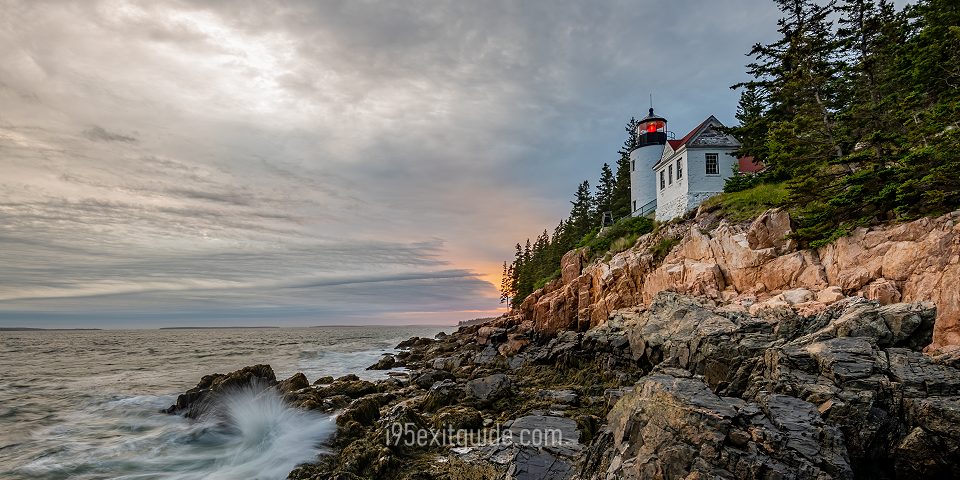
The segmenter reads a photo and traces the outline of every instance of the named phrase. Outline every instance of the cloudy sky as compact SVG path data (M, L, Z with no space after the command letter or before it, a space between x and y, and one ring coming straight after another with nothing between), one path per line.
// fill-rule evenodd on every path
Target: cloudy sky
M84 1L0 0L0 299L0 326L149 327L163 325L277 325L445 323L497 313L500 263L512 255L513 244L555 224L569 212L569 199L581 179L595 180L603 162L615 162L627 118L645 113L649 95L680 136L710 114L732 124L737 94L727 87L742 79L750 44L774 37L777 13L768 0L382 2L350 1L288 2Z

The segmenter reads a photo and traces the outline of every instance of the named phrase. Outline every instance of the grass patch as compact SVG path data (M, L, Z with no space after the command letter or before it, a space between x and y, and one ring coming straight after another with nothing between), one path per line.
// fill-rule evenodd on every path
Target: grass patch
M739 223L751 221L766 210L784 205L788 197L788 192L784 183L769 183L758 185L741 191L729 193L722 193L707 200L702 204L707 211L717 212L718 216L724 218L733 223Z
M645 217L627 217L620 220L602 232L592 232L583 238L577 247L587 247L591 260L605 255L618 253L631 247L641 235L651 232L654 228L654 221Z
M661 263L673 248L681 242L681 237L665 237L656 244L651 247L650 252L654 257L656 265L657 264Z
M544 287L545 285L554 280L560 278L561 274L561 271L558 267L553 273L546 277L540 279L536 281L533 287L534 291Z

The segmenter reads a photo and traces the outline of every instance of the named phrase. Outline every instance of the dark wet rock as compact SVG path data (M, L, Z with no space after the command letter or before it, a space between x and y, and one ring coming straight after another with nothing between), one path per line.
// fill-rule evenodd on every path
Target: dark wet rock
M330 384L334 382L334 377L327 375L329 376L324 376L317 379L314 383L314 385L325 385Z
M287 379L279 382L276 387L279 392L285 394L306 388L310 386L308 379L303 373L297 373Z
M471 380L466 385L466 391L473 397L483 402L495 400L510 394L512 385L508 376L504 374L495 374Z
M413 337L399 343L395 348L398 349L411 349L417 347L422 347L429 346L437 340L427 338L417 337Z
M421 388L425 389L429 389L434 383L445 380L454 380L454 375L447 371L432 369L427 369L413 376L412 382Z
M483 365L492 363L496 361L500 357L499 352L497 348L491 345L488 345L476 355L473 360L473 363Z
M339 409L344 407L354 400L349 396L340 394L342 395L334 395L324 398L323 400L326 404L331 406L335 409Z
M571 478L574 473L572 460L557 455L548 450L525 446L519 448L511 462L507 473L508 477L516 480L565 479Z
M373 396L367 396L355 400L338 416L336 421L338 426L345 424L351 421L355 421L361 425L366 426L372 426L376 420L380 419L380 405L384 399Z
M788 478L853 478L853 473L845 456L842 436L838 430L822 421L814 407L808 403L783 395L765 396L760 404L718 397L701 378L679 378L664 374L655 374L647 377L616 404L607 417L608 425L593 443L584 463L584 478L611 478L634 479L661 478L738 478L743 479Z
M474 408L461 406L445 407L440 410L434 415L433 420L434 427L441 430L445 430L449 429L453 431L463 430L466 431L474 431L483 427L483 419L481 413Z
M436 358L430 363L433 369L449 371L453 371L463 365L464 361L461 357L457 356L451 356L449 357L442 357Z
M352 398L357 398L374 393L379 391L376 384L363 380L351 380L346 378L356 376L347 376L336 380L327 386L317 387L316 392L321 398L342 395Z
M423 401L422 408L427 412L432 412L436 411L442 407L457 403L462 399L464 391L463 386L450 379L446 379L435 383L431 386Z
M176 403L167 409L166 413L183 415L192 418L197 418L217 395L247 388L259 391L276 385L276 377L270 365L259 364L241 369L228 374L215 374L203 376L197 386L178 396Z
M409 349L413 347L419 339L419 337L411 337L411 338L400 342L399 344L394 347L397 349Z
M573 477L576 458L582 448L576 422L567 418L539 415L530 415L514 419L500 436L497 443L467 450L459 454L460 458L474 464L500 465L506 467L503 478L518 479L567 479Z
M367 366L367 370L388 370L394 368L397 364L396 358L390 354L384 354L381 359L374 364L368 367Z
M506 339L507 329L491 326L482 326L477 330L476 340L479 345L484 345L500 343Z
M577 403L579 398L575 392L571 390L542 390L536 393L538 397L545 400L561 404L572 405Z
M347 374L336 379L337 382L348 382L357 381L361 379L355 374Z

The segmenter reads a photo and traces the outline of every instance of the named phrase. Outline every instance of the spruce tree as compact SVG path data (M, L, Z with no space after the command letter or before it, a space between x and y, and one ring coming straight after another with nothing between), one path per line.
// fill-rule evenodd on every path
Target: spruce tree
M637 146L636 129L640 122L632 116L625 127L627 136L622 146L617 152L619 156L617 163L613 196L611 203L611 210L615 219L623 218L628 216L632 213L631 202L631 167L630 154Z
M596 189L596 194L594 202L598 213L601 219L604 212L613 210L613 203L616 186L616 180L609 164L604 163L601 169L601 174Z
M568 225L571 230L571 234L576 241L578 241L593 229L592 214L594 210L593 205L593 197L590 190L589 182L585 180L578 187L574 199L571 203L572 207L568 221Z

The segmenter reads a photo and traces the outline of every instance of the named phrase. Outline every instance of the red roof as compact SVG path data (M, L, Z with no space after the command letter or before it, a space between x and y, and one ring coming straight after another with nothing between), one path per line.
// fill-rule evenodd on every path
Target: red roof
M746 156L738 158L739 164L739 171L747 173L755 173L761 171L767 167L761 162L756 161L754 157L750 156Z
M712 116L706 119L700 124L679 140L667 140L673 150L677 150L684 145L690 141L698 131L702 128L711 120Z

